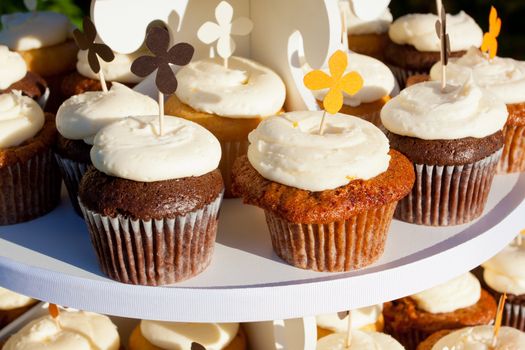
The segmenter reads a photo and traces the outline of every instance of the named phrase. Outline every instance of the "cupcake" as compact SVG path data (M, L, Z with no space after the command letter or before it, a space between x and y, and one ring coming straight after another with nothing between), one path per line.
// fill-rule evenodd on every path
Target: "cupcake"
M29 297L22 295L16 293L1 287L0 288L0 330L7 325L12 322L27 311L37 303L37 301Z
M20 54L9 50L7 46L0 45L0 94L8 93L16 90L40 103L42 107L44 106L47 98L46 94L47 86L46 82L37 74L27 71L26 63Z
M395 79L389 68L377 59L364 55L353 53L347 53L348 64L345 73L356 71L361 76L363 81L363 86L355 95L350 95L344 92L344 104L340 112L346 114L359 117L372 123L377 126L381 126L380 113L381 109L390 99L390 95L395 87ZM322 106L322 102L328 92L328 88L324 90L317 90L313 92L320 106ZM305 66L305 71L311 71L310 67ZM322 70L328 73L327 67Z
M386 334L376 332L353 330L351 333L351 343L350 347L346 347L347 333L335 333L324 337L318 340L316 348L318 350L360 350L369 349L392 350L404 350L404 347L392 337Z
M4 345L2 350L33 350L37 349L100 350L120 350L120 340L117 328L108 317L94 313L79 311L70 311L62 310L56 320L49 315L41 317L30 322L15 334L10 337Z
M374 57L380 60L384 60L384 53L388 40L388 31L393 19L390 9L386 8L385 11L374 19L362 19L355 13L352 0L343 0L341 5L348 36L348 45L350 50L354 52Z
M231 197L231 170L233 163L237 157L245 155L248 147L248 134L266 117L277 114L282 110L286 95L286 88L280 77L271 70L251 60L239 57L229 57L229 67L225 69L222 58L211 58L193 62L181 68L177 74L178 86L176 93L167 100L165 108L167 114L175 115L197 123L208 129L219 139L222 149L222 159L219 167L226 185L226 197Z
M56 140L56 133L54 116L50 114L44 114L40 106L34 100L16 91L0 95L0 225L9 225L31 220L44 215L56 207L60 199L60 185L61 181L59 171L53 156L52 148Z
M445 350L449 349L501 350L514 350L525 349L525 333L509 327L501 327L498 335L496 347L492 346L494 330L494 326L478 326L474 327L469 327L454 331L444 331L434 334L417 346L417 350Z
M58 163L74 208L81 215L77 200L79 183L83 175L91 164L90 153L96 133L105 126L129 116L152 115L158 113L158 105L156 101L121 84L115 83L107 93L101 92L88 92L71 97L62 104L57 113L56 124L59 133L58 140L55 150Z
M407 88L385 105L381 113L381 118L392 147L405 155L412 161L416 174L416 183L410 195L401 201L395 213L396 219L415 224L437 226L457 225L469 222L480 216L483 212L502 151L504 141L502 130L508 115L505 104L495 96L477 86L471 78L459 85L449 85L443 92L439 81L420 83Z
M399 18L392 23L389 30L389 41L385 50L385 61L393 71L401 88L405 86L408 77L417 74L427 74L433 65L440 60L441 41L436 35L435 24L438 19L437 15L431 14L410 14ZM468 15L463 11L455 15L447 15L447 29L450 39L451 57L458 57L463 55L471 46L480 47L482 43L483 33L478 24Z
M158 116L145 117L130 117L111 124L99 131L95 138L90 154L94 166L85 173L79 188L79 201L102 269L111 279L126 283L146 285L162 285L174 283L197 275L209 265L213 252L218 223L218 213L224 189L222 178L217 168L220 160L220 144L211 133L199 125L180 118L165 117L163 134L159 135Z
M385 323L385 332L391 335L409 350L415 349L420 342L432 334L442 330L458 329L463 327L488 324L493 321L496 314L497 305L493 297L486 291L481 288L480 283L471 272L460 276L450 281L420 293L384 304L383 312Z
M462 57L450 61L447 67L447 79L453 82L462 81L466 76L471 75L478 86L486 89L501 99L507 106L509 117L504 129L505 145L499 167L499 171L508 173L525 171L525 95L522 91L525 87L525 61L518 61L508 58L496 57L490 60L478 49L473 47ZM441 65L437 64L431 69L430 76L432 80L441 80Z
M172 349L185 350L191 350L191 344L194 342L201 344L208 350L245 350L247 347L246 339L241 327L238 323L211 323L207 324L201 323L179 323L155 321L147 321L143 320L134 330L131 335L129 341L129 350L168 350Z
M339 114L327 116L324 135L318 134L323 112L289 112L281 116L274 116L266 119L249 136L250 145L247 156L238 157L233 169L233 191L244 199L245 203L258 206L264 209L274 250L284 261L296 267L318 271L341 272L360 268L370 265L382 255L393 213L398 201L408 193L413 186L414 174L410 162L398 152L389 150L388 141L383 133L372 124L356 117Z
M516 328L525 332L525 241L522 239L517 239L491 259L482 265L484 269L483 276L484 283L495 298L499 298L503 293L507 293L507 301L504 308L502 325L508 326Z
M382 305L376 305L351 311L352 319L351 318L352 325L352 329L356 329L364 331L377 331L379 332L383 330L384 322L382 314ZM317 330L317 337L318 339L334 333L343 333L347 331L348 325L348 316L343 319L340 318L338 314L328 314L316 316Z

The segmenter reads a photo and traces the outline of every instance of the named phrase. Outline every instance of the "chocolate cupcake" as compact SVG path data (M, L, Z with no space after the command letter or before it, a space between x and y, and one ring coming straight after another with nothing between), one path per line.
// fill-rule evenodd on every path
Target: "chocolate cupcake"
M503 325L516 328L525 332L525 239L519 237L502 251L481 266L484 268L483 277L484 284L497 300L503 293L507 293L507 301L504 308L502 323Z
M37 301L31 298L11 291L4 288L0 287L0 330L15 320L35 305Z
M385 303L383 311L385 323L385 332L390 334L409 350L415 350L418 344L432 334L442 330L458 329L469 326L489 324L495 318L497 306L493 297L485 290L481 289L480 283L472 274L467 273L448 282L415 295L390 302Z
M406 222L423 225L438 226L457 225L466 223L479 217L483 212L503 147L503 135L501 130L505 124L508 114L504 103L491 94L480 88L470 79L460 85L450 85L442 92L440 81L424 82L407 88L385 105L381 113L382 120L392 147L405 155L413 162L416 175L416 182L411 194L401 201L395 213L396 218Z
M83 175L91 164L90 152L96 133L105 126L131 115L150 115L158 113L158 104L151 98L134 91L123 85L116 83L107 93L101 92L87 92L83 94L74 96L64 102L58 110L56 121L57 128L60 134L55 149L57 160L72 203L77 213L82 215L77 201L79 183Z
M130 117L114 123L102 129L95 138L91 154L94 167L89 170L82 179L79 190L79 201L103 272L113 279L120 282L154 286L174 283L192 277L203 271L211 261L218 224L218 213L224 189L222 178L217 168L220 158L220 145L210 132L197 124L175 117L165 117L163 135L159 134L158 117Z
M390 336L386 334L377 332L353 330L351 333L351 342L350 347L346 345L347 338L348 336L346 332L342 333L335 333L322 338L318 340L316 348L318 350L334 350L338 349L351 350L374 349L389 350L404 350L404 347L398 342Z
M433 14L409 14L399 18L392 23L389 30L389 41L385 50L385 62L392 70L401 88L405 87L408 77L417 74L428 74L432 66L440 60L440 39L436 36L435 24L439 17ZM483 34L482 30L470 16L462 11L455 15L447 15L447 31L450 37L451 52L449 57L458 57L464 54L471 46L480 47L482 42Z
M44 215L56 207L60 199L60 185L61 181L58 168L53 156L52 147L56 140L56 131L53 115L44 113L38 104L32 99L17 92L0 95L0 225L9 225L31 220Z
M393 213L398 201L408 193L413 185L414 175L410 162L398 152L389 150L388 141L382 132L372 124L361 119L341 114L326 116L326 132L320 136L318 132L323 112L295 112L267 118L249 136L250 144L247 155L236 159L233 170L233 191L244 199L246 203L264 208L274 250L278 256L293 266L319 271L342 272L369 266L382 255Z

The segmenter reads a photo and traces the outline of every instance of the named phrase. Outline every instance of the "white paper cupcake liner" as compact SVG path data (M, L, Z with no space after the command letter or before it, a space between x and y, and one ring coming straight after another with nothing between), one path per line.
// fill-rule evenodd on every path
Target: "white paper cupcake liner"
M221 141L222 157L219 166L223 179L225 186L225 198L232 198L234 197L231 192L232 182L232 168L235 161L238 157L242 156L247 154L249 143L247 139L243 141Z
M502 151L502 149L479 161L472 164L453 166L438 166L418 164L414 165L416 176L416 180L411 193L400 201L395 213L395 218L406 222L422 225L435 226L443 226L464 224L473 220L480 216L483 212Z
M525 126L518 126L506 125L503 131L505 138L505 144L501 160L498 167L498 171L501 173L508 173L525 172Z
M218 214L223 195L222 192L215 200L201 209L191 213L171 219L151 220L134 220L122 215L113 218L96 213L88 209L79 201L102 271L111 279L125 283L155 286L176 283L192 277L203 271L210 263L212 258L218 225Z
M55 156L58 164L65 184L72 204L76 212L82 217L82 212L78 203L78 191L80 182L83 176L88 169L91 164L84 163L71 160L63 157L55 153Z

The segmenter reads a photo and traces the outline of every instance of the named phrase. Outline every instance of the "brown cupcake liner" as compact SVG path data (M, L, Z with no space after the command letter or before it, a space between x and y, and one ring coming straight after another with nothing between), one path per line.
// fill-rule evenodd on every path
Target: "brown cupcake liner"
M525 296L507 295L508 297L506 301L504 306L504 310L502 316L502 326L506 326L515 328L525 333ZM496 291L489 286L483 281L485 287L492 295L497 302L500 298L502 293Z
M501 173L508 173L525 172L525 126L520 126L506 125L503 131L505 138L505 143L501 160L498 167L498 171Z
M380 127L382 126L381 117L381 110L380 110L364 114L358 117L367 121L373 124L378 127Z
M60 201L61 179L58 167L55 160L51 149L38 154L25 162L19 162L10 166L0 168L0 225L8 225L15 224L31 220L46 214L55 208Z
M389 228L397 202L393 202L378 208L374 208L356 215L345 221L334 222L327 224L299 224L290 222L276 215L270 211L265 212L274 251L281 259L294 266L299 268L325 272L337 272L348 271L365 267L375 262L383 253Z
M37 101L37 102L44 111L50 95L50 89L46 87L45 91L44 92Z
M240 156L246 155L248 149L249 143L247 139L242 141L220 141L222 150L222 157L219 166L224 182L225 186L225 198L235 198L231 191L232 185L232 171L233 165L236 159Z
M80 162L75 161L61 156L55 153L55 157L59 166L61 174L65 184L72 204L75 210L78 215L82 216L82 212L78 203L78 191L80 182L83 176L88 169L91 164Z
M431 335L431 333L423 332L417 329L411 328L404 331L397 331L391 327L386 323L384 331L387 335L388 334L398 341L406 350L416 350L419 344L425 340L425 339Z
M176 283L190 278L202 272L210 263L212 258L218 225L218 214L223 195L221 193L215 200L203 208L188 214L171 219L151 220L134 220L121 214L113 218L96 213L84 207L80 200L79 201L102 271L111 279L124 283L155 286Z
M460 225L471 221L482 215L502 151L500 150L485 158L472 164L451 166L438 166L418 164L414 165L416 176L416 180L411 193L399 202L394 217L403 221L420 225L439 226Z
M394 75L399 85L400 89L404 89L406 86L408 78L415 75L428 74L429 72L425 70L411 70L392 65L388 64L387 65L390 69Z

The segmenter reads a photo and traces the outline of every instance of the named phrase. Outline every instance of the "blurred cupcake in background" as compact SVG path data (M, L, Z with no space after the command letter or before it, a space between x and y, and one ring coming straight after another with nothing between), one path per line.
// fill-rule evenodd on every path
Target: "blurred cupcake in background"
M31 298L11 291L7 289L0 287L0 330L7 325L12 322L23 314L36 304L38 301Z
M369 307L353 310L351 311L352 319L351 317L352 328L364 331L373 331L382 332L384 325L384 320L382 314L382 305L375 305ZM316 316L317 328L317 338L319 339L333 333L343 333L347 331L349 319L347 315L345 318L341 319L338 314L327 314Z
M370 331L352 330L351 333L351 343L349 347L346 345L348 335L346 331L341 333L336 333L328 335L318 340L316 350L357 350L370 349L393 350L404 350L404 347L400 343L390 336L383 333Z

